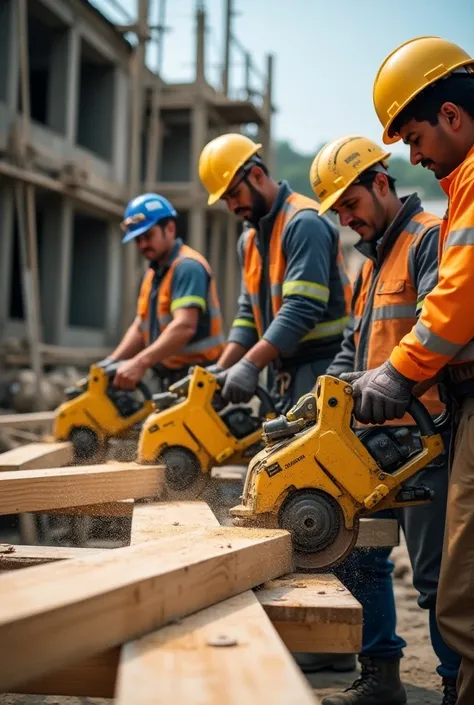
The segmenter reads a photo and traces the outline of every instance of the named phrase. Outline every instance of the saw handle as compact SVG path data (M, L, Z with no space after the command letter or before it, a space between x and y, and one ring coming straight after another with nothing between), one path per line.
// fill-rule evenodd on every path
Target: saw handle
M152 400L152 395L148 387L145 382L141 381L135 386L142 394L145 400ZM122 361L116 361L104 369L105 373L111 380L114 378L118 368Z
M437 422L434 421L426 408L418 398L414 397L413 396L407 409L407 413L413 418L422 436L427 437L437 435L439 432L439 427L438 422L442 423L444 419L443 413L437 420Z

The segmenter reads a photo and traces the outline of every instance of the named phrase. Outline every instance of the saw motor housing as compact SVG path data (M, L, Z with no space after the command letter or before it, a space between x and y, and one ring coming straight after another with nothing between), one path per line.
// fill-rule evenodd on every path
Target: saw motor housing
M431 492L423 487L401 487L404 483L444 451L443 441L432 425L429 431L421 427L419 439L411 434L409 429L384 426L366 428L357 434L351 427L353 404L352 387L344 381L327 375L319 378L315 393L305 395L286 415L264 424L262 432L267 446L251 460L240 505L230 510L235 524L287 529L291 532L299 569L322 569L340 562L354 546L358 533L358 519L379 510L425 503L431 499Z
M54 438L59 441L71 440L73 444L75 452L79 460L89 458L105 448L109 439L123 437L131 428L145 419L155 408L150 395L145 390L140 399L131 392L121 390L113 386L112 382L116 366L108 370L92 364L88 376L66 391L66 401L57 408L53 431Z
M212 402L220 387L217 377L203 368L196 366L188 376L170 386L168 392L154 396L155 409L143 425L139 439L137 459L139 463L154 463L162 461L166 466L165 493L168 498L190 499L199 496L210 478L212 468L226 464L247 466L249 461L264 445L262 438L262 421L276 417L275 413L267 409L264 418L258 418L249 407L235 407L219 414Z

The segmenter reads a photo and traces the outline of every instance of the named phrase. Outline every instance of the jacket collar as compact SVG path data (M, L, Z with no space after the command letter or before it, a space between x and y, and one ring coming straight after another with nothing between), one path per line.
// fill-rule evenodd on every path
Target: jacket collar
M360 241L354 246L358 251L366 257L376 262L381 262L386 256L400 234L414 215L422 211L421 201L416 192L408 196L401 197L402 206L393 220L384 233L378 239L368 242Z
M290 187L287 181L278 182L279 188L275 199L269 212L260 220L257 231L265 234L271 232L273 228L275 220L278 214L282 209L285 202L288 197L293 191Z
M452 171L449 175L444 178L440 180L440 184L445 193L450 197L450 192L451 186L466 162L470 161L474 162L474 144L467 154L465 158L458 167Z
M174 243L170 254L168 258L165 263L151 262L149 263L149 267L156 273L160 275L164 274L168 270L172 263L178 256L180 250L183 244L182 238L176 238Z

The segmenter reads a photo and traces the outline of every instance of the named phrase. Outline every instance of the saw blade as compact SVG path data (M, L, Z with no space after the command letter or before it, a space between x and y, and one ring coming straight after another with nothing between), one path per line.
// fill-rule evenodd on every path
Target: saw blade
M354 525L353 529L348 529L343 525L341 525L335 538L328 546L318 551L312 553L299 551L294 551L295 569L310 572L320 572L325 571L341 563L351 551L355 545L358 537L359 529L359 521L354 519Z

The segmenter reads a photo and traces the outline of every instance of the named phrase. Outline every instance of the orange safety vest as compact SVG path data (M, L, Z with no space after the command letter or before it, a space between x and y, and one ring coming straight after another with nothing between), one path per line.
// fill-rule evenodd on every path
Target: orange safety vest
M313 210L319 213L319 207L317 202L303 195L293 192L287 197L282 208L275 219L270 238L269 265L269 278L271 289L271 307L274 318L283 305L283 288L286 266L286 261L282 247L282 239L285 229L294 216L301 210ZM263 318L259 300L259 296L262 274L262 260L256 243L257 229L250 229L244 242L243 275L252 308L255 323L259 337L263 337ZM342 334L348 317L335 321L326 321L316 325L313 331L303 338L302 341ZM341 247L339 243L337 262L340 271L346 305L346 314L350 309L352 289L345 270Z
M210 265L205 258L196 251L186 245L181 245L177 257L173 260L160 285L157 300L157 315L161 334L173 319L171 310L172 302L172 283L173 273L178 263L185 258L194 259L202 265L210 277L210 281L207 304L210 318L210 331L209 336L196 342L191 342L182 348L177 355L170 356L160 363L170 369L177 369L194 364L205 365L216 361L224 349L224 340L222 319L215 281ZM142 282L138 301L137 314L141 321L141 328L146 345L150 345L149 322L149 301L155 272L150 267L145 274Z
M427 231L440 224L440 219L426 212L421 212L413 216L405 228L398 236L392 248L383 262L377 275L375 289L372 294L374 262L368 259L364 262L361 270L353 304L355 353L356 369L373 369L380 366L389 358L392 351L416 323L417 293L409 267L409 256L411 248L417 248ZM432 416L438 416L444 407L434 386L420 398ZM407 413L402 419L391 420L389 425L406 425L415 423ZM366 339L365 354L361 354L361 334ZM365 325L370 312L369 326Z
M474 145L464 161L447 177L441 180L441 185L449 197L449 208L441 223L439 246L439 271L438 284L425 298L422 313L415 327L400 342L390 355L390 361L398 371L414 381L421 381L431 378L447 364L457 366L474 361L474 321L472 313L474 292Z

